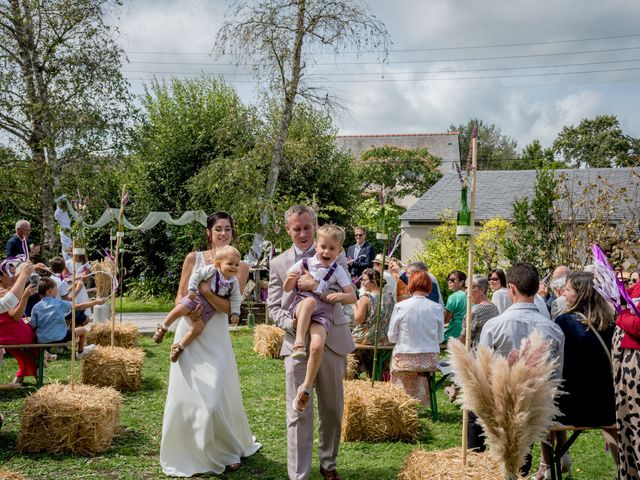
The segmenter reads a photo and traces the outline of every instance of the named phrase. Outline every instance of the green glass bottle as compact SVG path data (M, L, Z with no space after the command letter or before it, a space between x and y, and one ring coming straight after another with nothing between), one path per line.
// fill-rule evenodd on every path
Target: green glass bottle
M471 213L467 201L467 187L463 186L461 189L461 195L460 206L457 215L457 220L456 235L458 239L467 238L472 235L473 235L474 229L471 223Z

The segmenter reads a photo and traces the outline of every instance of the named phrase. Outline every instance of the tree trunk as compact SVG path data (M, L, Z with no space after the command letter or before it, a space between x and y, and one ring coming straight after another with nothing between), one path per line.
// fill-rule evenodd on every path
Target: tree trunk
M42 217L41 222L44 234L44 240L52 249L58 245L58 239L56 235L54 217L54 176L58 175L56 167L56 155L52 130L50 102L42 66L36 49L33 17L29 1L11 0L11 5L15 30L15 35L19 50L19 56L21 60L21 69L29 107L26 113L31 120L31 133L29 141L29 146L38 177L37 181L40 187L40 200ZM45 147L49 156L45 155Z
M298 92L298 87L301 75L301 66L302 48L305 31L304 18L305 20L306 0L298 0L298 8L296 34L293 53L291 79L288 85L283 82L283 106L277 136L272 155L269 177L266 186L266 199L269 200L274 196L276 190L279 173L283 158L283 153L289 127L292 119L296 96Z

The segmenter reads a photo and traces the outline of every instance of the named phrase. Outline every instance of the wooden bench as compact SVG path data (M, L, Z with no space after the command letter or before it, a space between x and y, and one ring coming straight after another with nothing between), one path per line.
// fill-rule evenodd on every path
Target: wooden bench
M378 352L376 358L376 363L374 366L374 380L381 381L383 377L383 366L386 361L390 361L392 351L395 345L378 345ZM356 351L373 351L375 347L372 345L365 344L361 344L355 343Z
M72 342L67 342L65 343L35 344L24 344L8 345L0 344L0 348L4 348L5 350L12 349L18 349L23 350L36 361L37 367L36 378L37 382L36 384L37 388L42 387L44 375L44 349L52 347L71 347ZM37 350L37 358L34 358L29 350L33 349Z
M551 480L562 480L561 461L562 456L568 452L570 448L580 435L582 432L589 430L614 430L618 428L615 426L579 427L559 424L555 424L549 428L549 432L561 432L574 431L569 438L563 443L556 442L555 447L551 449Z

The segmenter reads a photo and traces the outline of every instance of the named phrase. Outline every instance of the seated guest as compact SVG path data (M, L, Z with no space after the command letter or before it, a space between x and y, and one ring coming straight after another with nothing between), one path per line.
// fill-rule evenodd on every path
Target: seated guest
M567 276L564 293L567 303L567 312L558 316L554 321L563 331L565 337L562 391L566 393L558 396L558 404L561 414L555 421L565 425L591 427L615 425L615 399L611 355L612 342L615 326L614 313L601 295L597 293L593 285L594 274L585 272L572 272ZM550 447L543 442L541 466L537 478L544 478L551 460ZM610 444L611 452L617 464L617 453L616 442L610 442L618 436L615 429L604 433ZM569 455L565 455L562 459L563 468L568 471L571 463ZM566 440L566 433L558 432L555 437L563 444Z
M16 274L16 263L10 260L3 260L0 264L0 344L35 344L35 336L33 331L22 319L28 298L35 293L35 287L26 285L35 267L29 262L22 263L18 274ZM8 349L18 363L18 370L15 375L13 383L22 383L25 377L37 375L36 352L26 352L20 349Z
M444 340L445 344L449 338L458 338L462 330L462 323L466 313L466 309L467 301L465 284L467 277L465 273L459 270L454 270L449 273L447 280L449 289L453 292L449 296L446 303L444 320L445 324Z
M402 387L406 393L419 400L425 405L429 405L430 397L427 378L424 372L433 372L437 368L440 349L439 344L444 340L444 307L426 298L432 286L430 276L422 270L411 274L408 287L411 297L403 302L396 304L393 310L389 327L389 340L396 344L393 351L391 370L391 382Z
M386 293L380 294L380 276L379 272L370 268L363 271L361 279L361 284L364 291L354 306L354 320L356 325L352 332L352 337L355 343L366 344L373 344L375 340L375 335L376 319L378 307L378 302L383 301L380 307L379 344L383 345L388 344L388 329L390 316L394 303L390 294ZM381 281L384 289L384 280Z
M489 272L488 279L490 287L493 291L491 300L498 309L499 313L502 314L512 303L508 293L505 272L501 269L494 269Z
M67 282L68 275L65 275L66 269L66 264L63 257L57 256L49 260L50 269L52 273L50 278L56 283L57 291L57 298L63 300L72 301L72 296L75 292L77 302L86 302L88 299L88 294L83 297L80 296L81 292L86 289L82 280L77 280L72 293ZM86 326L90 320L87 316L85 310L76 308L76 319L75 317L76 326ZM71 321L71 313L66 318L68 326Z
M498 307L488 299L487 295L488 287L488 278L483 275L473 275L471 285L471 295L473 304L471 311L471 325L470 329L471 335L471 348L475 348L479 341L482 328L487 321L499 315ZM464 343L466 339L466 316L465 323L460 340Z
M408 280L405 281L406 275L403 279L403 267L400 261L394 257L389 257L389 271L393 276L396 281L397 286L396 289L396 301L400 302L409 298L410 294L408 290Z
M427 298L440 305L444 306L444 303L439 284L435 276L429 271L428 266L424 262L420 261L413 261L408 263L406 267L406 272L403 272L399 277L408 285L408 279L411 274L415 271L422 271L426 272L429 276L432 282L432 287L431 291L428 295Z
M71 329L67 327L65 317L71 312L72 306L71 302L63 300L57 298L57 289L55 281L45 276L40 281L38 292L43 299L33 308L30 324L35 330L38 343L65 343L72 339ZM77 358L81 359L95 349L95 345L85 345L87 330L81 326L75 328L75 333L78 337ZM76 304L76 308L85 309L104 304L105 299L96 299L83 304Z
M397 300L397 284L396 280L392 274L388 269L389 262L389 258L387 257L384 258L385 264L385 268L384 272L381 272L383 258L383 254L377 254L374 260L373 265L374 270L378 271L383 277L384 281L383 292L391 294L394 304Z

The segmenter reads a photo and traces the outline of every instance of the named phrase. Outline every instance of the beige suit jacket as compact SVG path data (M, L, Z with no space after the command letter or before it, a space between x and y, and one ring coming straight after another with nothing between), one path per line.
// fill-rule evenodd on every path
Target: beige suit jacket
M270 268L267 305L270 319L278 326L285 330L286 334L281 351L282 356L290 355L295 336L292 326L292 318L289 312L289 308L295 296L295 291L283 292L283 285L287 275L287 271L295 262L295 252L293 246L270 261ZM333 326L330 330L325 342L326 347L338 354L343 356L353 351L355 347L348 325L348 318L344 315L341 303L335 303L333 311ZM345 254L341 253L336 261L348 271Z

